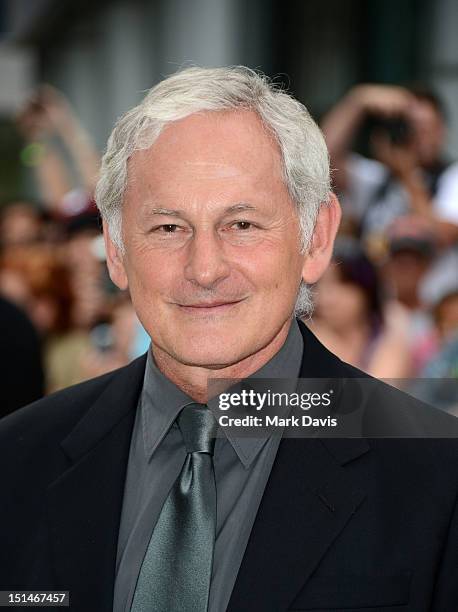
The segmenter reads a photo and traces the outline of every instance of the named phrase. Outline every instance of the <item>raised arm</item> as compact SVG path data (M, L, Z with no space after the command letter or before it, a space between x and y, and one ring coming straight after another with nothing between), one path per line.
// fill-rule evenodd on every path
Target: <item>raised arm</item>
M371 115L388 118L404 114L412 100L412 95L403 87L379 85L363 84L352 88L329 112L324 118L321 125L330 153L332 167L339 170L335 177L337 190L344 190L346 186L346 162L352 146L354 138L365 117Z
M100 158L89 136L78 120L70 105L62 94L47 84L39 88L26 104L17 117L18 125L27 142L41 145L42 151L40 160L34 167L42 198L50 210L59 211L64 195L76 186L81 187L91 196L94 190L99 168ZM78 185L73 184L71 167L69 161L78 175ZM67 150L69 157L62 155L62 146Z
M92 194L94 190L100 165L100 157L89 135L82 125L65 97L57 90L49 85L45 85L40 88L40 98L47 114L56 132L66 147L74 164L75 168L79 175L82 187Z

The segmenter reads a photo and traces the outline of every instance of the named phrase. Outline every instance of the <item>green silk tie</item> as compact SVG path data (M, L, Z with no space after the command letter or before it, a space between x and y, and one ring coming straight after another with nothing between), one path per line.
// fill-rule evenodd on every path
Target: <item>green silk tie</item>
M130 612L207 612L212 567L216 525L216 489L213 462L213 455L217 425L212 413L205 404L190 404L183 409L177 419L186 447L187 455L182 470L169 493L151 537L140 571Z

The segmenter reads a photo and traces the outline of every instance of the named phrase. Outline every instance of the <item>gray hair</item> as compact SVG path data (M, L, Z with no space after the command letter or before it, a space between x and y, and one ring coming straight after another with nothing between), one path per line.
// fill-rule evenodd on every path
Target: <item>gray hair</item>
M107 224L111 238L116 246L123 252L122 229L122 203L127 181L127 161L135 151L149 148L159 136L164 126L198 112L246 109L256 112L267 129L278 143L282 158L284 180L292 199L297 207L302 251L306 251L310 242L320 205L328 201L330 190L329 156L322 133L303 105L270 81L267 77L246 67L203 68L193 67L179 71L153 87L139 104L119 118L109 138L106 151L103 157L95 198L102 217ZM312 310L311 290L302 282L296 305L296 315L310 315Z

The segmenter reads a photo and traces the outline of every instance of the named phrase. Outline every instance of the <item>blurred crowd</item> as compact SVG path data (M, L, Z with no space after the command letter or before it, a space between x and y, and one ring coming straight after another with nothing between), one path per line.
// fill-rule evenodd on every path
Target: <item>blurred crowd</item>
M308 323L323 343L340 357L374 376L391 379L434 378L458 379L458 163L443 156L447 134L446 113L438 97L428 89L361 84L350 91L324 118L321 125L330 151L334 186L343 206L343 220L331 267L314 289L316 309ZM19 393L12 373L10 400L3 403L0 416L36 398L123 365L147 349L148 339L133 310L128 294L117 290L108 277L100 225L93 197L100 159L97 151L63 95L49 86L41 86L18 115L16 124L24 140L21 158L33 169L40 194L39 201L17 200L0 205L0 314L3 338L12 344L3 351L13 371L15 358L29 392Z
M353 89L324 116L322 127L330 151L334 185L343 207L343 220L331 267L316 287L316 309L310 325L326 345L342 358L372 375L387 379L405 379L399 386L409 387L408 378L437 378L453 380L458 379L458 163L445 157L447 130L446 112L437 94L424 87L404 87L361 84ZM457 396L448 407L458 404Z
M2 338L11 345L4 347L5 370L12 373L4 377L4 390L0 416L43 395L120 367L147 349L147 338L137 319L127 294L118 290L111 282L107 273L101 227L93 196L99 165L99 155L65 98L51 86L44 86L37 91L17 116L17 125L25 141L21 156L33 170L39 189L39 201L19 200L4 203L0 209L0 285ZM19 371L21 383L12 374Z

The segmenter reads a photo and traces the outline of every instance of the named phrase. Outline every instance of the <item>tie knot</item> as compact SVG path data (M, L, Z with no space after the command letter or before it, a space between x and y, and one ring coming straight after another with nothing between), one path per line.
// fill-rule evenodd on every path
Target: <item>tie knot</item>
M177 422L183 436L187 452L191 453L195 452L206 453L213 455L214 451L216 431L217 431L217 424L211 410L204 404L190 404L184 407L178 417Z

